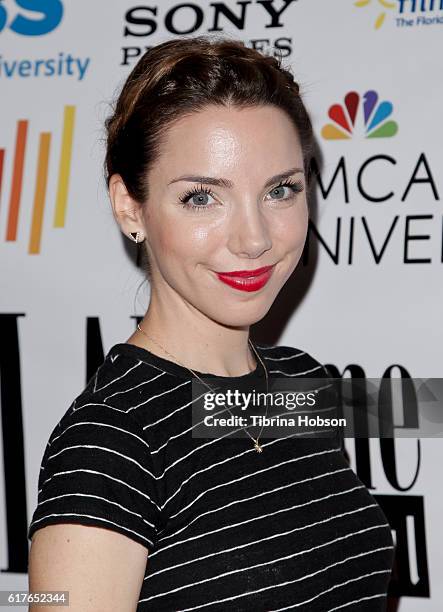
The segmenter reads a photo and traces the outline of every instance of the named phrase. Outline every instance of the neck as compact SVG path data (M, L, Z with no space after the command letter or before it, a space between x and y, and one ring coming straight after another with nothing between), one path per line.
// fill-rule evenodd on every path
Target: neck
M178 363L194 370L229 377L241 376L254 370L257 364L255 356L249 345L249 326L237 327L228 327L220 324L204 315L188 304L179 308L171 307L171 300L161 300L152 292L149 307L140 325L144 332L153 338L154 342L138 330L127 340L164 358Z

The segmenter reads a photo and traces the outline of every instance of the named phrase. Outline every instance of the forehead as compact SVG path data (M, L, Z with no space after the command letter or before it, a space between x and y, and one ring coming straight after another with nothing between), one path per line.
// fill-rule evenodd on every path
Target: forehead
M244 108L211 105L198 112L180 118L166 131L156 169L163 176L171 176L178 171L201 172L234 176L240 172L247 172L252 176L271 175L291 166L302 166L303 160L299 138L294 124L285 112L274 106L259 106Z

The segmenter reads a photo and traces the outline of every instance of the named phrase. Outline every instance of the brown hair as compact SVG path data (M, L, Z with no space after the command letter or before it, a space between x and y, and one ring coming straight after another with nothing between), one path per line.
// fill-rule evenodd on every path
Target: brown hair
M309 169L313 148L313 138L311 121L300 96L299 87L289 69L282 66L281 60L271 56L266 56L236 40L211 38L206 35L190 38L177 38L153 47L144 54L129 75L117 100L113 114L106 120L107 146L105 165L107 184L112 173L120 174L130 195L140 203L146 202L148 195L147 172L160 153L162 141L168 128L176 120L201 109L210 104L246 107L261 105L273 105L285 111L296 127L302 147L306 174L309 178Z

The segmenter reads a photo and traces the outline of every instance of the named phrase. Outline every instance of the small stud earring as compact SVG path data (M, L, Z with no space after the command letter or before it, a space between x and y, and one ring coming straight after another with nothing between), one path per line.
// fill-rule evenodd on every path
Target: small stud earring
M133 240L137 243L139 242L140 236L140 232L131 232L130 234Z

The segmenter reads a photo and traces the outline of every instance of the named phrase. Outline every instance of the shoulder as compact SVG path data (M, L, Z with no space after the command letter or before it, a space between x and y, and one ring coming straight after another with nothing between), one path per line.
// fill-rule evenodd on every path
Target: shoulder
M114 436L113 443L124 446L128 440L148 440L150 432L148 426L171 411L180 397L185 385L191 388L188 380L183 381L172 374L148 362L142 354L135 351L129 351L117 344L110 349L101 363L78 394L72 398L69 407L62 415L51 433L50 442L62 432L68 438L81 432L82 438L105 437Z
M140 396L140 388L159 374L149 364L111 349L84 387L71 401L70 405L61 416L52 431L49 438L49 446L63 434L64 439L74 438L81 436L84 443L88 437L92 439L106 441L113 437L114 445L127 443L128 436L122 436L123 432L128 434L133 441L135 437L144 444L143 426L135 416L135 411L130 410Z
M156 535L156 525L160 515L160 491L158 483L159 477L151 455L151 449L142 424L131 408L136 401L132 395L129 402L119 400L143 381L143 377L131 378L131 373L136 372L137 362L111 360L109 353L105 360L83 390L74 400L51 432L42 459L38 484L38 503L33 515L28 534L30 540L35 529L48 525L66 521L113 529L153 549Z
M174 384L175 379L171 374L151 363L135 352L129 351L117 344L112 347L76 398L70 408L71 413L81 407L87 407L92 411L94 405L105 405L118 417L118 412L125 413L129 416L135 417L135 407L142 402L146 402L152 397L163 392Z
M134 354L129 353L119 348L122 345L116 345L110 349L101 365L99 366L83 391L82 395L94 396L105 402L111 398L135 389L143 381L146 385L149 381L152 387L160 384L159 379L165 375L167 378L168 373Z
M312 378L322 378L329 377L329 373L323 364L309 352L303 348L281 345L274 346L263 344L257 344L256 346L265 361L269 374L291 376L304 376Z

